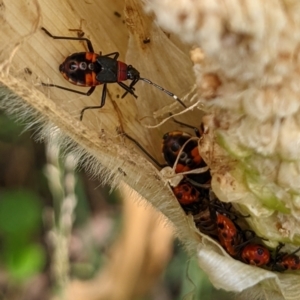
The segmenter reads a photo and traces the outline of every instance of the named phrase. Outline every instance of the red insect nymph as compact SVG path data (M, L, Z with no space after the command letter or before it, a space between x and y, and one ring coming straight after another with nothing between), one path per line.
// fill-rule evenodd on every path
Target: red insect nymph
M71 83L76 85L91 88L86 92L81 92L76 90L53 84L41 83L45 86L55 87L83 95L90 96L94 91L96 86L103 84L102 96L100 105L96 106L89 106L82 109L80 119L82 120L84 111L88 109L98 109L104 106L106 97L108 83L116 83L122 87L125 91L122 98L128 93L132 94L135 97L137 97L134 92L136 83L141 80L159 89L175 99L177 101L184 107L186 108L185 104L174 94L160 86L145 78L140 77L140 73L133 67L117 60L119 53L115 52L104 55L95 53L91 42L89 39L81 37L74 37L54 36L42 26L42 30L49 36L54 39L86 41L89 52L84 52L74 53L67 57L64 62L60 65L59 69L65 79ZM133 82L128 86L122 82L126 80L130 80Z

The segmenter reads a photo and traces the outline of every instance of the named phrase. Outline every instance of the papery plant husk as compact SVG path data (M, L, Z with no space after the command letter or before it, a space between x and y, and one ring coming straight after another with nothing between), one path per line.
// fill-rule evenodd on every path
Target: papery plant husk
M137 68L143 76L170 90L183 99L187 106L195 105L180 116L182 121L197 126L202 120L207 131L199 143L199 150L211 169L213 190L220 200L233 203L240 211L252 215L246 220L258 235L268 240L266 244L274 249L279 241L286 243L288 251L292 251L299 243L299 136L298 113L299 109L298 58L300 7L297 1L211 1L171 0L82 2L78 3L53 1L49 3L45 1L26 3L21 1L5 2L1 5L1 107L36 130L38 137L57 143L80 158L81 165L95 176L101 176L102 180L115 186L124 181L161 212L175 225L178 236L189 253L197 253L200 266L205 270L216 287L235 292L245 291L248 299L262 299L275 298L298 299L299 278L296 272L278 273L243 264L229 257L216 242L198 232L191 219L184 214L172 193L168 183L158 169L136 146L120 133L124 131L135 139L161 162L160 146L162 134L179 128L171 119L160 126L155 126L171 113L175 114L183 110L179 104L165 94L142 82L136 85L137 100L130 95L121 100L123 92L117 84L109 84L106 105L100 110L87 111L81 123L78 114L85 105L98 105L101 95L101 86L90 98L53 88L42 87L40 81L68 86L58 71L58 65L71 53L87 50L82 42L55 40L48 37L39 27L44 26L54 35L69 36L77 33L68 29L80 29L93 43L95 50L103 53L120 52L120 59ZM192 47L193 70L188 50ZM183 45L174 35L176 35L190 46ZM147 16L143 10L143 4L151 14ZM60 133L53 138L53 131Z

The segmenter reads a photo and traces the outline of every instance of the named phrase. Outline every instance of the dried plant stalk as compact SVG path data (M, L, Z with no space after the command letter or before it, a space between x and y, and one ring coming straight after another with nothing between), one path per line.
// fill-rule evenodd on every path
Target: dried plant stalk
M78 119L81 108L93 102L97 103L100 97L100 93L95 92L92 97L82 97L72 93L40 86L40 80L68 85L62 78L58 71L58 67L61 62L70 52L85 51L84 46L77 42L51 40L40 28L41 24L55 35L71 35L68 29L74 29L82 23L82 29L85 33L94 43L94 48L106 53L116 50L120 51L120 59L125 60L124 56L127 49L128 36L126 27L123 23L124 15L120 18L113 13L123 12L124 4L121 0L115 3L107 1L92 7L87 3L72 4L68 2L63 7L59 1L49 4L45 1L40 1L37 7L33 4L10 3L6 4L2 21L5 29L2 45L8 45L9 36L13 36L16 42L7 49L3 46L3 55L1 69L1 107L11 114L16 114L19 119L37 131L38 137L57 143L81 159L81 165L86 167L92 175L101 177L103 181L116 186L123 180L136 190L145 198L149 198L154 205L166 213L175 212L175 219L179 218L183 228L187 224L187 220L174 198L170 189L166 185L157 169L135 150L135 146L120 134L117 130L123 130L135 138L156 157L160 157L159 146L161 135L161 128L154 130L152 136L139 120L143 117L136 107L136 102L142 103L147 103L147 97L143 96L141 88L136 87L139 99L135 102L134 98L129 95L124 99L118 99L123 92L117 85L110 85L107 102L104 108L98 111L87 112L82 123ZM156 99L152 100L153 110L167 104L174 103L172 99L158 91ZM137 13L136 18L144 17L140 4L132 2L133 8ZM19 14L23 18L22 23L12 26L12 15ZM186 240L190 239L183 230L179 229L179 234ZM89 21L92 17L103 20L97 23L93 23ZM24 39L24 28L27 28L30 38ZM174 43L169 42L169 47L178 48ZM126 19L126 22L135 23L134 19ZM160 30L161 37L164 41L165 34ZM179 51L182 56L189 60L188 56ZM53 11L53 7L59 7L59 11ZM27 14L21 13L26 8ZM149 17L145 17L149 25ZM42 14L43 20L42 24L40 20ZM157 78L158 82L162 85L161 81ZM171 71L167 69L164 73Z

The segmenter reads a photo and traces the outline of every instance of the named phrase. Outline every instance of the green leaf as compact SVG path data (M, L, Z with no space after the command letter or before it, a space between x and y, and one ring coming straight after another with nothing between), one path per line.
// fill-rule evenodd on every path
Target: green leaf
M19 190L17 191L7 191L0 193L0 232L5 235L22 235L27 234L34 230L38 229L41 225L41 207L40 202L38 198L34 193L24 190Z
M19 248L15 248L11 251L6 254L5 264L8 271L11 277L15 280L24 280L40 272L43 268L45 264L46 260L45 252L43 248L39 245L35 244L30 245L25 247Z

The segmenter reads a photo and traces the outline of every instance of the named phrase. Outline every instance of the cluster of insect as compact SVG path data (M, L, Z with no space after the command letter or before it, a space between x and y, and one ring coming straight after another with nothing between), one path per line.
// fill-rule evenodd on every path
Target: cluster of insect
M297 253L300 248L291 253L281 251L285 244L280 243L276 249L269 249L261 243L263 239L257 236L254 231L245 228L245 218L250 216L244 216L234 210L231 204L222 202L212 192L210 184L211 180L211 175L209 170L200 173L184 175L182 181L176 186L172 188L174 194L186 214L191 214L196 226L202 233L211 237L219 242L219 243L231 257L247 264L253 265L270 269L274 271L282 272L288 270L300 270L300 259ZM165 134L163 137L162 148L163 155L166 162L170 167L175 167L175 172L178 173L186 172L205 167L206 165L199 152L199 145L197 139L193 138L189 133L178 131L174 131ZM201 138L199 130L196 131L198 138Z
M239 224L241 219L246 218L234 210L231 204L221 202L213 193L210 186L211 174L199 151L197 139L202 138L199 130L195 130L197 138L192 138L191 134L180 131L167 132L163 137L162 150L166 164L175 169L176 174L182 173L202 168L204 172L185 175L179 184L172 188L175 196L186 214L191 214L197 228L204 234L216 239L230 256L247 264L263 267L280 272L287 270L300 270L300 260L297 254L300 248L291 253L281 251L284 245L280 243L276 249L272 250L263 245L262 240L251 230L242 228ZM104 55L95 53L91 41L83 37L76 37L54 36L47 29L41 28L47 35L54 39L86 41L89 52L81 52L70 54L60 66L59 70L65 79L76 86L91 87L86 93L54 84L41 83L45 86L54 87L86 96L90 96L98 85L103 85L102 95L100 105L83 107L79 116L81 121L86 110L102 108L105 104L108 83L116 83L125 90L122 99L129 93L135 97L135 85L141 80L159 89L175 99L186 109L186 106L176 95L146 78L140 77L140 73L132 66L117 60L119 53L115 52ZM124 134L134 142L158 165L161 165L135 141L129 136ZM131 84L125 85L124 80L131 80Z

